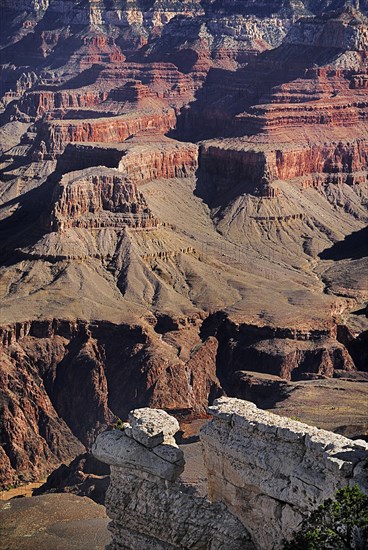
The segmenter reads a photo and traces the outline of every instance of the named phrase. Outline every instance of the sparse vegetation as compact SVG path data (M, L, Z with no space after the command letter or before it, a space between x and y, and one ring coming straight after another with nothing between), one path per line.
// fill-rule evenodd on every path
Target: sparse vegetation
M118 419L115 424L114 427L115 429L119 429L123 431L125 428L126 423L125 423L120 419Z
M337 492L335 499L328 499L302 523L302 527L290 542L284 542L283 550L365 550L368 546L368 497L356 485L352 487L345 487Z

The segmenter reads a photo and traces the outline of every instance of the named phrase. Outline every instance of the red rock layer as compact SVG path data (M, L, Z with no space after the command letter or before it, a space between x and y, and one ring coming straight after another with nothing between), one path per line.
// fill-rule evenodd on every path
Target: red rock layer
M93 33L83 37L82 41L83 45L82 50L76 54L76 59L80 62L80 67L83 71L84 65L92 65L98 63L106 62L111 63L124 62L125 58L120 49L116 46L113 38L108 36L105 34L97 34ZM70 60L73 61L73 55Z
M259 106L251 108L248 114L239 115L235 121L235 125L243 126L242 127L246 133L267 132L277 131L283 128L294 126L311 125L330 125L353 126L360 123L365 123L368 119L368 100L362 98L354 101L352 98L347 98L341 101L311 104L312 103L304 104L299 106L282 104L282 105L263 107Z
M233 150L231 146L225 147L221 144L213 144L209 143L201 146L200 151L200 175L215 186L216 192L225 191L240 182L244 183L249 182L249 192L254 191L257 186L261 186L266 169L267 160L265 152L251 149L247 150L239 150L235 143Z
M95 108L100 105L96 115L100 112L106 112L109 108L117 110L121 102L123 106L127 102L135 104L135 108L139 108L142 101L148 98L164 101L168 106L168 101L178 102L180 106L191 99L204 78L197 75L183 74L171 63L126 63L118 65L110 64L105 68L100 65L95 65L87 71L84 77L79 76L80 82L79 88L75 82L73 88L54 89L50 86L44 89L31 90L20 98L17 106L19 111L37 119L47 113L48 117L56 118L63 111L91 108ZM86 80L93 80L93 84L87 85ZM54 110L58 110L58 114L54 117Z
M276 151L275 156L272 160L273 168L275 176L279 179L290 179L312 173L333 174L346 174L346 178L352 173L368 169L368 139L358 139L353 142L343 142L320 145L316 144L309 147L305 147L301 150L281 151Z
M301 380L333 376L336 371L356 371L354 363L346 347L337 340L337 327L331 319L330 326L314 330L294 331L288 328L279 328L268 326L260 327L233 321L219 315L206 319L204 326L204 334L216 334L219 341L219 347L217 359L219 378L224 389L232 388L233 376L237 371L247 371L260 372L279 376L286 380Z
M98 433L117 416L125 420L131 408L153 405L183 413L203 414L206 410L209 396L216 397L220 392L215 360L217 343L213 337L202 343L196 335L197 346L185 363L178 358L175 362L167 353L168 346L163 344L153 330L135 326L115 325L106 322L54 321L33 321L0 328L0 339L3 343L0 349L2 364L7 366L1 372L1 395L0 420L2 441L4 445L0 447L1 464L0 471L0 486L16 482L38 479L57 466L62 460L67 461L84 451L80 440L88 447Z
M69 143L64 152L58 159L57 170L60 173L72 172L94 166L117 168L123 177L127 177L134 183L138 185L161 178L182 178L195 176L198 166L198 146L190 143L183 143L168 139L150 135L148 139L137 138L127 143L113 145L109 144L77 143Z
M207 407L202 405L222 394L216 372L216 356L218 344L216 338L210 337L205 342L201 343L193 350L191 358L183 366L182 364L170 365L161 375L156 381L151 403L152 407L165 408L173 413L186 414L188 419L193 414L207 414ZM194 410L192 403L198 403ZM185 386L187 393L182 393Z
M359 75L354 75L351 80L351 88L354 89L367 89L368 87L368 75L366 74L357 74Z
M125 100L134 100L135 96L133 94L129 96L128 92L130 85L133 93L135 85L139 89L142 85L149 89L151 97L155 97L165 99L180 97L184 100L189 99L200 85L204 78L204 76L194 74L183 74L173 63L136 63L126 62L123 66L106 68L101 71L95 83L96 87L105 86L109 86L111 90L110 97L118 101ZM128 85L127 89L123 92L121 90L124 85ZM117 82L122 84L116 89Z
M295 143L276 146L254 146L250 143L241 144L232 141L215 144L207 143L200 148L200 164L201 172L206 179L212 178L218 191L228 189L232 186L234 181L248 183L250 193L256 189L262 190L265 178L271 181L278 180L291 180L295 178L303 178L302 183L304 187L320 185L327 182L352 184L363 183L367 182L368 156L368 139L363 138L350 141L334 143L308 145Z
M75 43L73 48L68 51L68 47L61 48L59 43L60 39L60 31L46 31L41 33L42 43L39 50L43 58L47 57L52 51L52 46L58 46L58 51L55 57L55 61L61 65L67 60L79 70L83 70L90 67L95 64L104 63L108 64L110 63L125 62L125 57L117 46L113 38L101 33L91 32L79 39L76 45Z
M147 86L142 84L138 82L128 82L123 86L115 89L110 92L109 97L111 100L119 102L138 102L143 99L157 97L157 94Z
M158 221L151 213L142 194L136 188L135 184L118 174L102 168L89 170L67 174L62 179L59 186L55 190L53 200L54 204L48 226L53 231L60 231L72 227L92 228L111 227L129 227L133 229L150 229L158 226Z
M364 88L365 77L352 74L352 70L344 70L328 66L303 69L301 64L296 72L303 73L302 77L293 76L293 68L280 67L280 74L274 73L269 74L268 91L253 105L244 112L237 115L234 120L234 127L245 133L265 133L269 134L278 133L284 128L309 125L324 126L343 126L350 127L360 123L366 123L368 116L368 103ZM256 60L254 70L258 67L261 72L266 70L267 64L266 60ZM243 78L247 80L257 78L251 71L243 73ZM284 83L278 84L281 75L284 75ZM254 81L249 84L254 86Z
M173 110L169 110L165 113L137 113L115 117L92 120L69 120L53 121L49 123L41 123L39 134L40 139L45 141L49 154L53 157L63 151L67 143L72 142L81 142L118 143L124 141L129 137L141 132L148 132L160 134L165 134L176 125L176 117Z
M56 109L65 109L63 110L73 109L93 107L107 99L109 93L97 90L88 89L84 90L70 90L52 91L48 90L32 91L25 95L18 103L19 110L32 117L38 118L46 113L50 113Z
M118 168L122 173L130 178L138 185L161 178L166 179L194 176L198 167L198 147L193 144L158 144L143 146L137 146L130 149L120 162Z
M316 342L294 341L286 339L264 340L247 348L247 361L243 364L242 369L257 372L261 372L279 376L283 379L288 380L310 379L322 377L333 377L338 370L347 371L356 371L355 366L346 348L334 339L322 338Z

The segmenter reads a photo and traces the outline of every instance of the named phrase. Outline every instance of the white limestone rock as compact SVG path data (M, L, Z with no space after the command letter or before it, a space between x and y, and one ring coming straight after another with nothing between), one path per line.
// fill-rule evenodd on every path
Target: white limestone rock
M206 499L188 493L177 478L183 470L184 462L183 452L177 445L173 436L179 428L177 421L162 410L142 409L131 412L129 417L131 425L127 426L124 431L116 430L102 433L98 437L92 449L94 456L100 460L111 465L111 480L105 503L108 515L112 521L109 526L113 538L107 550L129 550L133 548L145 550L221 550L225 547L229 550L255 550L249 534L239 519L232 515L222 503L212 504Z
M177 446L175 442L171 444L166 444L160 445L152 449L153 454L172 464L175 464L180 466L184 466L185 461L184 460L184 455L182 450Z
M174 435L179 431L180 427L177 420L164 411L159 409L142 408L131 411L129 415L129 422L131 426L131 430L130 435L137 441L146 447L153 448L164 443L167 440L171 440Z
M200 434L208 476L209 494L212 500L224 502L248 529L257 547L263 550L275 550L281 547L283 538L291 536L301 520L327 498L333 497L339 488L358 483L362 490L368 493L368 472L364 467L368 454L368 444L363 441L357 441L258 409L254 404L241 400L222 397L209 409L214 418L203 427Z
M184 492L175 484L168 482L164 485L154 477L143 473L113 466L111 470L111 482L105 500L108 515L112 521L109 527L113 539L109 550L133 549L146 550L256 550L247 531L238 519L229 512L222 503L211 504L208 500Z
M166 480L173 481L177 479L184 469L184 463L183 454L180 449L169 446L166 451L163 444L156 454L133 439L129 438L121 430L112 430L114 431L104 432L98 436L92 448L93 455L99 460L112 466L128 467L129 466L133 469L146 471Z

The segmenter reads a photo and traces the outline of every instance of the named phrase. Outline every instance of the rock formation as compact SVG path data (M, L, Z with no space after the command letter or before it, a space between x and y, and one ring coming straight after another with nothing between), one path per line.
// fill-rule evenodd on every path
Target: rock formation
M250 550L254 548L247 532L237 518L231 515L222 504L212 504L204 499L183 492L178 479L184 468L183 453L177 446L173 437L179 428L177 421L162 410L148 409L140 409L130 412L129 423L123 431L116 430L100 434L93 447L94 456L111 466L111 482L106 497L106 508L111 521L109 528L112 534L112 543L107 547L111 550L139 548L166 549L183 548L214 549L219 550L225 546L233 550L243 548Z
M70 173L62 178L60 185L55 190L53 200L53 208L49 225L51 231L61 231L73 227L87 228L110 227L129 227L133 229L147 229L157 227L158 222L150 212L143 196L136 188L135 184L121 176L116 170L99 168L99 170L93 169Z
M353 441L341 436L259 410L254 404L239 400L222 398L210 409L214 419L201 430L201 437L208 474L210 499L226 503L230 511L239 518L249 531L257 548L264 550L280 547L284 538L290 538L302 520L325 499L332 497L339 488L357 483L366 493L368 489L368 479L365 466L368 450L368 444L362 440Z
M87 120L79 121L77 120L55 121L42 127L39 134L40 138L47 144L50 155L55 155L63 151L63 147L68 143L73 142L119 142L124 141L131 136L141 132L147 131L153 132L157 131L162 134L167 133L175 124L175 118L174 114L170 112L166 114L155 114L157 113L139 115L135 113L128 116L124 115L112 119L100 118L96 120Z
M368 454L368 444L363 441L353 441L341 436L259 410L253 403L221 397L210 409L214 418L203 427L200 434L208 476L209 501L185 493L177 480L184 466L182 453L176 445L173 435L178 428L176 421L162 410L141 409L130 412L129 422L122 431L113 430L99 435L93 447L95 457L111 466L111 482L106 499L107 512L111 520L110 527L113 537L110 549L131 548L224 548L257 548L264 550L280 548L284 539L289 539L302 520L325 499L333 496L338 489L356 483L366 492L368 488L368 478L365 466Z
M243 396L239 372L248 371L307 383L334 377L363 379L359 372L367 371L367 277L366 248L368 147L367 122L367 2L336 0L219 1L215 0L115 1L28 0L2 3L0 141L0 247L1 419L2 485L39 478L64 460L71 460L88 448L99 431L138 406L156 406L188 418L204 414L218 395Z
M116 418L125 418L139 395L139 405L163 406L188 416L195 414L202 415L206 412L209 394L214 398L221 393L215 371L216 340L210 338L186 357L184 349L182 359L176 353L168 357L166 347L148 324L142 333L142 327L114 325L102 322L91 325L55 320L51 322L31 322L1 329L1 354L3 366L1 391L3 403L0 413L2 445L2 462L1 477L3 486L42 478L63 461L69 461L90 447L98 432L104 429ZM37 403L37 409L33 408L32 403Z
M32 496L38 496L47 493L70 493L87 497L99 504L104 504L105 500L105 495L110 482L109 473L110 475L110 469L108 465L104 464L97 460L89 453L84 453L74 459L69 465L63 464L49 475L45 483L32 491Z

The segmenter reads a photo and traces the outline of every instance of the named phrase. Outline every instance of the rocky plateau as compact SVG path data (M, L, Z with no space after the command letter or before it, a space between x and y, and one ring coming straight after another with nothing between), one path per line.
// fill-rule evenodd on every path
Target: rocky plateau
M0 487L40 480L63 463L75 460L89 492L88 452L98 434L139 407L158 407L184 420L207 416L208 408L220 395L250 399L262 407L297 410L297 402L306 403L308 420L357 436L367 436L368 263L367 258L368 150L368 4L366 0L237 1L200 0L2 1L0 129ZM337 423L316 417L309 411L329 394L322 387L348 393ZM247 532L233 535L248 541Z

